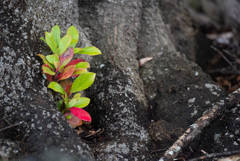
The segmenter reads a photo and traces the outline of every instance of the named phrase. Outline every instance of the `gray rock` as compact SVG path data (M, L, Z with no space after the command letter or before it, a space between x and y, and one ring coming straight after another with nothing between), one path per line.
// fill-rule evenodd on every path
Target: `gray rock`
M0 20L1 27L0 32L0 78L2 82L0 88L1 92L0 103L1 116L0 129L7 127L7 126L21 122L22 123L18 125L0 132L0 144L5 146L6 148L1 147L1 156L11 159L30 157L42 158L45 151L53 150L60 153L71 157L75 160L93 160L92 154L89 147L83 143L77 134L75 134L61 114L56 108L54 104L52 95L47 92L47 84L41 76L41 60L35 55L39 53L40 47L40 36L43 36L45 31L49 31L54 25L58 24L61 28L65 30L73 24L77 26L80 31L81 37L80 41L85 46L89 41L85 38L83 33L77 22L77 12L74 13L76 1L60 1L56 2L52 1L11 1L5 0L0 2L0 11L1 15ZM46 51L50 52L48 48Z
M159 148L166 149L174 140L208 108L209 104L226 93L218 86L194 63L187 60L185 56L176 51L176 42L172 42L169 36L170 31L163 21L161 7L158 1L152 0L148 1L140 0L135 1L129 0L104 0L100 1L96 0L89 1L79 0L78 6L76 1L57 1L28 1L24 2L20 1L12 2L5 0L0 3L1 22L0 35L0 78L5 81L0 82L0 119L0 129L18 123L20 124L7 129L0 133L0 156L11 159L34 160L70 159L75 160L94 160L93 155L99 160L152 160L156 158L150 152ZM77 27L80 33L80 42L82 47L91 45L89 40L102 51L102 55L93 58L85 57L91 62L91 70L97 74L96 80L92 87L87 90L86 94L91 100L90 106L86 108L93 118L92 125L97 128L104 128L103 141L90 142L91 150L69 126L61 114L55 107L53 94L46 87L47 83L42 77L40 71L41 60L35 56L39 51L39 37L44 35L44 31L49 31L56 23L65 31L72 23ZM146 57L154 58L139 68L138 59ZM43 44L41 48L42 53L51 52Z
M185 54L188 59L192 61L196 62L196 56L198 49L196 49L197 45L198 45L196 41L196 34L198 33L197 29L193 28L194 24L192 19L184 3L184 1L174 0L159 0L159 4L158 4L161 11L161 15L165 24L169 29L170 30L168 34L176 49L178 51L182 54Z
M138 63L135 55L137 55L137 46L138 34L140 27L142 5L141 1L107 1L99 3L96 0L94 5L90 6L85 1L81 1L80 6L80 22L84 28L89 30L89 36L94 43L95 46L99 47L103 54L94 58L91 68L97 75L96 81L88 93L92 99L92 105L89 109L93 115L96 124L100 127L105 129L105 138L106 140L93 146L93 150L98 160L148 160L150 155L147 145L149 141L148 133L144 127L145 120L147 120L147 108L143 90L143 85L138 73ZM91 16L85 21L87 15ZM89 14L86 11L94 11Z
M105 139L103 142L92 145L93 151L98 160L151 160L153 156L149 153L158 147L167 148L170 143L176 138L181 135L184 130L200 116L208 104L224 93L218 86L211 81L210 77L206 76L197 65L187 60L185 56L177 52L169 37L167 28L164 24L157 1L103 1L105 2L94 1L88 2L80 1L80 23L84 30L89 32L89 37L92 41L94 45L100 48L103 54L94 58L91 68L97 75L96 81L88 93L92 99L92 104L89 109L95 120L94 124L98 127L105 129L104 135ZM137 63L137 58L153 57L153 60L143 65L140 69L140 74Z

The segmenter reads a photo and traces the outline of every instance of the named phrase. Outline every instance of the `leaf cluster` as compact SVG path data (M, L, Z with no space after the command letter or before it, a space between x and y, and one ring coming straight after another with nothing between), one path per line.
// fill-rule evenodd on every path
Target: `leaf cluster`
M93 46L89 47L81 48L76 47L77 43L79 39L79 35L77 29L73 26L69 27L66 35L61 38L61 32L58 24L51 29L51 32L45 32L45 38L41 37L40 39L44 41L50 48L53 54L45 56L41 54L36 54L43 60L42 71L43 75L50 83L48 87L61 95L62 99L57 104L58 108L71 123L76 125L73 120L77 120L78 124L81 120L91 122L91 117L88 112L82 109L90 103L90 99L86 97L81 97L80 91L82 91L86 89L92 85L95 79L96 74L88 71L90 64L86 60L82 59L73 59L74 54L85 54L93 56L101 54L101 51L97 48ZM74 78L73 82L69 79Z

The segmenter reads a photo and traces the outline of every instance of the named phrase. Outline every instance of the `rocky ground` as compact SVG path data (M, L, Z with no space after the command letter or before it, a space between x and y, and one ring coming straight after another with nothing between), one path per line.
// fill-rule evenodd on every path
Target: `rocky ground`
M60 1L56 3L52 1L14 1L5 0L0 2L0 72L0 77L2 81L0 85L0 119L0 155L2 159L41 160L55 158L77 160L159 160L165 152L184 132L193 123L215 102L225 97L231 92L238 88L238 38L236 33L238 24L235 14L223 9L232 6L238 7L238 0L233 0L223 3L224 7L219 7L218 13L225 13L225 19L234 19L224 25L216 25L201 21L190 16L192 11L187 10L184 1L174 0L135 0L125 0L121 1L115 0L88 1L84 0ZM96 80L92 87L84 93L91 99L91 104L86 109L91 115L93 119L92 124L83 126L80 135L70 127L60 112L56 109L52 92L46 88L48 83L42 78L40 65L41 61L35 54L51 51L39 41L40 36L43 36L45 31L49 31L56 23L65 31L71 24L76 26L80 34L80 47L93 45L99 48L103 54L95 57L83 57L91 63L91 70L97 74ZM207 153L221 153L239 150L240 144L239 136L240 116L239 104L236 104L220 115L204 129L200 133L191 143L184 148L177 158L184 160L198 157ZM151 60L139 65L140 60ZM202 12L204 4L199 3ZM215 6L219 5L217 0ZM212 44L216 49L211 48Z

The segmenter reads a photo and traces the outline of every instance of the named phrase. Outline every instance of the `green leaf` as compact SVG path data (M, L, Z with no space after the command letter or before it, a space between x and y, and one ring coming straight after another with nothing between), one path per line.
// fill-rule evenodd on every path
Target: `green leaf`
M68 100L68 95L65 91L64 95L62 95L62 96L64 100L65 105L67 106L69 98Z
M78 100L80 98L81 94L79 93L77 93L72 97Z
M59 111L60 111L63 104L63 101L61 100L57 103L57 107Z
M43 60L44 64L49 64L49 63L44 55L40 54L37 54L37 56L38 56Z
M66 35L60 40L59 45L59 55L61 55L66 51L69 46L72 39L72 36L69 34Z
M70 42L70 47L76 48L75 47L78 41L79 37L79 35L77 29L73 26L69 27L69 29L67 30L67 34L70 34L72 37L71 44Z
M90 99L86 97L80 97L75 104L74 107L83 108L87 106L90 102Z
M76 39L72 39L72 40L69 47L75 47L77 44L78 40Z
M54 62L55 69L56 68L59 66L59 61L58 61ZM57 72L57 71L56 70L56 72Z
M81 50L83 49L81 48L74 48L74 54L77 53Z
M47 44L46 40L42 37L39 38L42 40Z
M59 58L57 56L53 55L49 55L45 57L47 58L45 59L49 60L47 61L54 65L54 62L58 62L59 60Z
M77 100L78 99L71 99L68 103L68 108L70 108L74 106Z
M82 74L87 72L87 69L81 68L75 68L75 69L72 75L77 75Z
M69 115L68 114L67 119L71 119L72 117L73 116Z
M76 64L76 68L90 68L90 64L87 62L81 62Z
M45 32L45 38L48 45L51 49L53 53L57 53L57 46L53 36L51 33Z
M57 47L59 46L60 37L60 33L61 33L60 29L58 25L54 26L51 30L52 30L51 33L53 36L56 43Z
M101 51L97 48L93 46L92 47L88 47L82 48L83 49L75 53L75 52L73 53L78 54L84 54L91 55L92 56L101 54Z
M65 92L63 88L62 89L61 85L56 82L52 81L48 86L48 88L52 89L57 92L61 93L63 96L65 93Z
M42 66L43 73L46 73L50 75L55 75L55 72L52 71L49 66L46 66L46 64Z
M53 71L55 68L55 66L49 63L50 64L48 64Z
M84 73L77 77L73 83L71 89L70 88L71 93L72 93L84 90L91 86L93 84L96 74L91 72L86 72L88 73Z

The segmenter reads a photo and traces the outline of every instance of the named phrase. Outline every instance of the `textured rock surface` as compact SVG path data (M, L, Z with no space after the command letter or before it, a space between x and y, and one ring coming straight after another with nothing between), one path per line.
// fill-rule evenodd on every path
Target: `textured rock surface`
M61 28L65 29L72 24L78 25L72 16L76 2L72 1L68 2L64 1L59 1L56 3L49 1L9 1L5 0L0 2L0 11L1 15L0 20L1 27L0 32L0 77L1 81L0 86L0 116L1 120L0 125L0 129L16 123L21 123L20 125L7 129L0 133L0 148L1 156L7 158L26 157L30 156L41 157L41 153L51 150L60 151L66 155L72 155L73 159L80 160L86 159L93 160L89 147L81 141L79 137L75 134L53 103L51 95L47 93L46 83L42 78L40 71L40 63L43 63L36 56L39 51L39 37L43 35L45 31L49 31L54 24L59 24ZM82 40L85 46L88 41L80 31Z
M191 144L192 149L193 147L195 153L200 153L201 149L205 149L204 150L209 153L224 152L229 152L240 149L240 111L239 104L237 104L237 105L230 110L231 111L226 111L225 115L223 116L219 116L219 118L202 132L201 136L192 143ZM186 153L188 152L185 152L190 150L186 148L184 152ZM211 146L209 146L209 143L211 143Z
M224 93L219 86L218 86L205 75L196 64L190 62L183 56L178 53L170 51L162 51L162 54L158 56L153 60L144 65L140 70L140 72L145 88L145 92L150 110L151 122L148 129L151 136L154 141L155 149L163 149L169 146L185 131L187 127L200 117L205 110L207 110L210 103L215 101L220 96L224 95Z
M138 63L135 57L137 54L138 33L140 28L141 13L142 5L141 1L108 1L93 4L91 9L90 4L84 1L80 1L80 22L85 28L90 30L91 35L90 36L96 46L100 48L103 54L101 57L97 57L92 63L92 70L97 73L97 79L90 91L90 95L94 104L91 108L96 115L95 120L99 127L104 127L106 140L93 147L95 154L99 160L113 160L118 159L141 160L147 159L150 154L147 146L149 139L148 134L143 125L144 121L147 120L146 115L147 108L143 90L143 86L138 73ZM90 14L87 21L84 20L88 11L94 11L96 12Z
M0 35L0 78L5 81L0 82L0 119L0 129L10 125L19 124L0 133L0 155L5 158L40 157L50 158L60 151L67 155L74 154L72 160L93 160L92 154L88 146L81 141L80 137L75 134L55 107L52 95L46 88L46 83L42 78L40 71L41 60L35 56L39 51L39 37L56 24L66 30L70 25L74 24L80 32L80 46L90 46L90 39L94 45L101 49L103 54L91 60L91 70L97 73L96 82L86 93L92 100L91 104L87 109L93 117L93 126L104 129L103 140L90 145L97 160L152 160L156 159L151 152L157 149L166 149L191 124L207 109L209 104L225 93L205 75L197 65L187 60L183 53L177 52L175 48L177 42L172 42L171 34L163 21L171 18L160 16L167 11L161 11L163 1L151 0L147 1L143 0L103 0L99 0L60 1L54 4L54 1L22 1L10 2L5 0L0 3L1 22ZM139 68L138 59L150 56L154 59ZM44 52L50 52L44 45ZM156 156L160 157L161 153Z
M158 55L162 47L167 46L171 50L175 50L175 48L172 42L169 37L170 33L169 29L168 29L163 21L162 15L161 11L159 7L159 3L156 1L151 1L143 1L142 15L141 20L141 28L139 32L138 47L138 53L137 58L141 58ZM157 35L153 37L152 36L152 35Z
M105 140L92 146L94 152L99 160L111 160L116 159L141 160L143 159L150 160L149 152L158 148L165 149L192 123L200 116L210 102L215 100L219 96L223 94L222 90L218 86L213 83L209 77L205 75L197 65L188 61L185 56L177 52L168 35L168 31L162 20L161 13L158 2L153 0L149 1L103 1L99 2L95 1L88 2L81 0L79 5L80 7L80 23L84 30L90 32L89 37L97 47L101 49L103 53L102 57L97 57L92 63L92 70L98 74L95 84L88 93L93 99L91 110L96 120L95 124L101 128L105 128ZM143 65L140 69L140 75L136 59L153 56L153 60ZM87 21L84 18L88 15Z
M162 15L164 23L168 26L170 31L168 35L171 40L173 43L177 51L182 52L180 53L185 54L188 59L192 61L196 62L196 41L195 39L197 31L194 27L194 24L184 4L184 1L180 0L159 0L159 5Z

